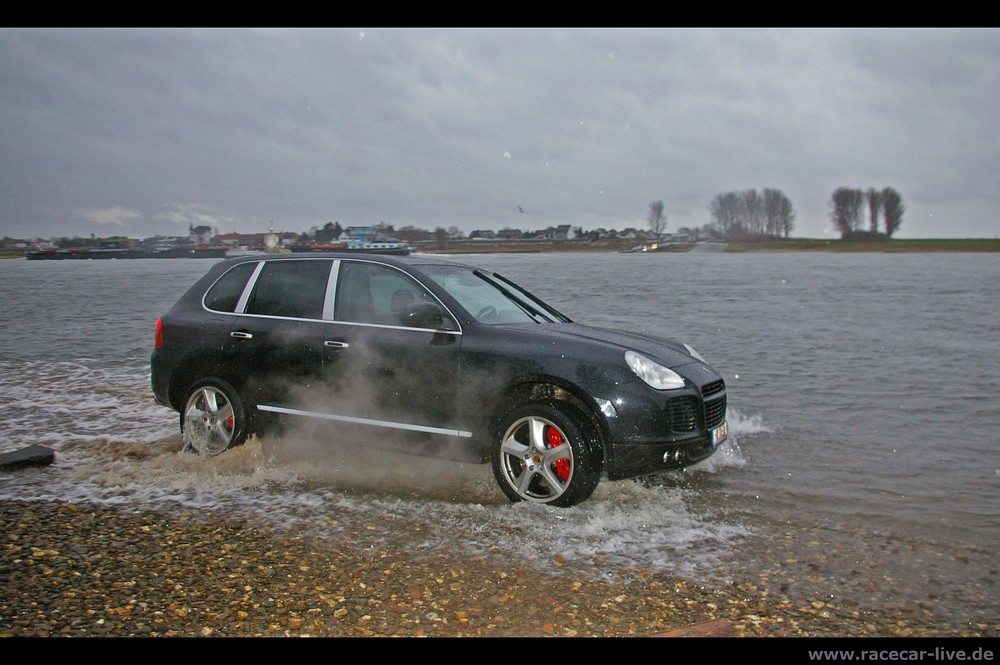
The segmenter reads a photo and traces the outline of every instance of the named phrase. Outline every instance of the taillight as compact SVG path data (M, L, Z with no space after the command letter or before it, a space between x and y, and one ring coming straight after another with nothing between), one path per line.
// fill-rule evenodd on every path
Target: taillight
M155 329L155 336L154 347L158 349L162 348L164 342L163 335L163 328L162 319L157 319Z

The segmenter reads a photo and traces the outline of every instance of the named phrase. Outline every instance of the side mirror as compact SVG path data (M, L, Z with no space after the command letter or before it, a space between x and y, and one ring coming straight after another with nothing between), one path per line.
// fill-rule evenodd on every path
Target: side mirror
M444 329L445 314L443 310L437 303L431 302L418 302L406 307L401 314L400 319L400 323L408 327L431 329L437 330Z

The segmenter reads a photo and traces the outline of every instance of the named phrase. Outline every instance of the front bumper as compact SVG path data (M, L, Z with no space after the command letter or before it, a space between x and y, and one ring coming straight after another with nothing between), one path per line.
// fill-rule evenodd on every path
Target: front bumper
M722 382L716 382L713 393L704 398L697 388L669 394L634 393L629 397L621 396L614 400L616 408L614 415L605 412L605 467L608 478L614 480L652 474L693 465L710 457L728 437L728 423L725 417L726 407L725 389L717 386Z
M700 433L684 440L665 442L640 444L629 442L608 445L606 470L609 479L616 480L646 475L683 468L700 462L710 457L718 448L725 439L713 443L713 438L710 433ZM724 422L723 426L728 430L728 425Z

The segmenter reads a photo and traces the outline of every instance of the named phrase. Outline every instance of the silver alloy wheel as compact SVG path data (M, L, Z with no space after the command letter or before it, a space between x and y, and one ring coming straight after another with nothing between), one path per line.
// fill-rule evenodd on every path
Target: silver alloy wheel
M537 416L527 416L515 421L507 430L502 439L500 450L500 475L523 500L546 503L556 500L569 488L574 473L574 464L572 448L564 432L553 421Z
M202 455L218 455L230 447L236 425L236 414L232 403L226 393L213 385L204 385L190 395L185 406L183 432L184 448Z

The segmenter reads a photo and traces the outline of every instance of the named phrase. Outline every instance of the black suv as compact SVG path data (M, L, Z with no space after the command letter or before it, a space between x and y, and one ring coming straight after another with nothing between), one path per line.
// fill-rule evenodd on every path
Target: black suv
M587 499L603 474L613 480L684 467L708 458L727 437L725 381L688 345L652 336L592 327L576 323L500 274L428 256L395 257L353 253L327 254L266 254L219 261L157 322L150 378L156 402L179 412L185 450L213 456L245 441L251 433L302 419L322 424L332 438L384 442L421 454L458 456L492 465L498 483L508 498L568 506Z

